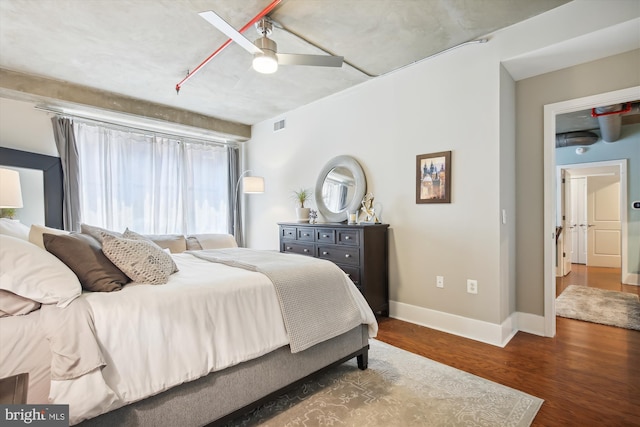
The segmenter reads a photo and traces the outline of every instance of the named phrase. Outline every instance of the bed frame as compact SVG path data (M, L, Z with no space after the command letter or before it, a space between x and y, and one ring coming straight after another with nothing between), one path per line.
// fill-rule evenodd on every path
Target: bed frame
M292 354L288 345L258 358L242 363L191 382L185 383L154 396L77 424L84 427L110 427L116 425L137 426L221 426L272 399L319 373L357 356L358 367L363 370L367 368L368 360L368 325L361 325L341 335L298 353Z

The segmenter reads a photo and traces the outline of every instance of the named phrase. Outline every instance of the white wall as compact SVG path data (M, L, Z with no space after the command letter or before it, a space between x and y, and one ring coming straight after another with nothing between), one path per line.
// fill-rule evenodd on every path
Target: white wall
M365 170L369 189L382 206L381 220L390 224L390 299L396 301L493 323L500 323L499 248L499 132L497 119L499 103L499 66L487 53L491 45L478 45L459 50L376 80L286 114L287 129L273 134L271 120L254 126L252 140L247 143L248 162L255 174L265 176L267 193L249 199L248 243L250 247L278 249L277 222L293 219L293 206L288 197L291 191L300 186L313 187L323 165L332 157L345 154L355 156ZM417 204L415 200L415 155L452 150L452 204ZM466 293L466 278L478 279L479 292L476 296ZM435 275L445 276L445 289L435 288Z
M35 109L33 103L26 102L3 98L0 98L0 146L25 151L52 156L59 157L54 138L51 121L49 114Z

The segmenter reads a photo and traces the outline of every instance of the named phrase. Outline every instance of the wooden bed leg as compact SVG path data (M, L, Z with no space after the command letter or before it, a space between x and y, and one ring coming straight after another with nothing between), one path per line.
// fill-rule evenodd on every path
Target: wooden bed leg
M368 367L368 346L366 347L360 355L357 356L357 364L359 369L362 370L366 370Z

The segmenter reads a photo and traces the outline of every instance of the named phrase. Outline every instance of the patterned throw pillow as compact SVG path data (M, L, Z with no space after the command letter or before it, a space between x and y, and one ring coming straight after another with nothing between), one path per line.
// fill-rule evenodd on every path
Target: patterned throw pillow
M132 231L126 228L124 233L122 237L132 240L145 241L150 243L159 249L163 251L163 248L149 238L138 233ZM171 274L178 271L177 266L171 257L169 257L171 261L171 267L172 265L171 271L168 273Z
M136 283L159 284L167 283L169 276L178 269L177 268L171 256L165 252L155 244L146 240L136 240L104 235L102 245L102 251L114 264Z

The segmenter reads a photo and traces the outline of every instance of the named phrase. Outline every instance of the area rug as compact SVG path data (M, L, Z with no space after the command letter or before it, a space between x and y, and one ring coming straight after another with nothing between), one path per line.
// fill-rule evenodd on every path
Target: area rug
M556 299L556 315L563 317L635 330L640 330L640 302L638 296L634 294L573 285L569 285Z
M375 340L370 340L369 367L364 372L358 369L354 360L345 363L312 380L228 425L233 426L311 427L316 426L390 427L427 426L529 426L542 404L542 400L527 394L419 356Z

